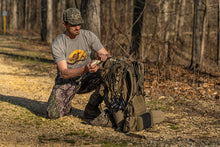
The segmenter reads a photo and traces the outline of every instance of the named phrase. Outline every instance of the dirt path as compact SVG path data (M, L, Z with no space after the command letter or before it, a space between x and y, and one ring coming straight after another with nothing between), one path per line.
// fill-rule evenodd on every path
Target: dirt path
M10 36L0 36L0 122L0 146L59 146L111 146L115 145L122 146L193 146L216 146L220 145L220 106L218 98L214 99L210 93L210 98L205 99L180 97L177 98L160 95L157 97L151 97L147 94L158 91L156 89L147 87L146 90L147 96L146 101L149 106L160 107L166 114L166 120L162 123L143 131L126 134L114 131L114 129L108 128L97 127L86 124L81 118L85 106L89 98L89 94L83 95L77 95L74 99L72 105L74 109L70 115L56 120L50 120L45 117L46 107L46 103L51 91L54 81L47 72L39 72L29 69L26 62L17 62L9 58L8 52L13 53L21 51L20 39ZM211 92L215 92L215 89L210 89ZM175 83L178 85L181 83Z

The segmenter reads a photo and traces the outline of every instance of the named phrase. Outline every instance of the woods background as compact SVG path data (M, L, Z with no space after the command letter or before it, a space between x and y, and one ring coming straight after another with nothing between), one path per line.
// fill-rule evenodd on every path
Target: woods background
M215 73L220 71L220 40L219 36L220 24L220 0L133 0L0 0L0 7L1 13L7 10L7 30L16 31L25 31L39 35L42 41L47 41L50 45L56 36L64 31L62 24L62 16L64 9L72 7L76 7L81 10L85 23L82 27L93 31L99 38L108 51L114 56L125 56L129 55L143 62L153 62L159 64L174 64L181 65L207 73ZM0 22L1 34L3 34L3 16L1 16Z

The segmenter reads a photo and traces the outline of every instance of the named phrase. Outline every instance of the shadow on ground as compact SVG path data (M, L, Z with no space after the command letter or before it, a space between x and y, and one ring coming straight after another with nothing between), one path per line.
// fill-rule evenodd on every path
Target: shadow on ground
M12 96L8 96L2 95L0 93L0 101L6 102L16 105L26 108L33 113L38 116L47 117L46 113L47 103L47 102L38 101L34 100L32 100L25 98ZM72 108L71 112L71 116L72 115L76 117L80 117L81 118L83 114L83 110L78 109L76 108Z

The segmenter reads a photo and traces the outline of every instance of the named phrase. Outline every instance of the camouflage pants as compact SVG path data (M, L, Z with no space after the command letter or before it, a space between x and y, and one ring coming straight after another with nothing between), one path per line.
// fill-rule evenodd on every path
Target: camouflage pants
M54 119L61 117L68 113L69 113L71 106L71 102L75 95L76 94L80 94L90 92L94 90L96 90L91 96L88 103L86 107L86 112L93 111L94 108L96 112L99 104L103 101L103 97L99 95L100 84L102 83L99 74L95 73L94 74L88 73L84 79L80 82L75 79L68 79L56 78L54 87L53 88L47 104L47 114L49 118Z

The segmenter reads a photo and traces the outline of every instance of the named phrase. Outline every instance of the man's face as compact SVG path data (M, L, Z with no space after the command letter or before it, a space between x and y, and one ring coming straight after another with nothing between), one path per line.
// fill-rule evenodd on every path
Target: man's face
M80 27L81 29L81 24L73 25L72 25L68 23L66 25L65 23L66 31L68 31L68 33L69 33L74 36L75 36L79 35Z

